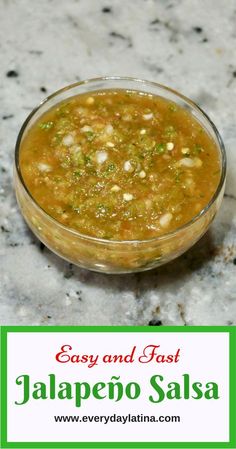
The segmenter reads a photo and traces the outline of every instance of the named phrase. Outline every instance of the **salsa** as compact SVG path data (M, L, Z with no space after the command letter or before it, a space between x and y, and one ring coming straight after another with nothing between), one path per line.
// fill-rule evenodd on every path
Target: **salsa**
M216 144L199 122L185 109L162 97L137 91L117 89L92 92L75 96L59 103L44 114L33 124L21 142L19 165L24 182L31 195L44 211L63 225L85 235L110 240L147 240L163 235L184 225L203 210L216 191L220 178L220 162Z

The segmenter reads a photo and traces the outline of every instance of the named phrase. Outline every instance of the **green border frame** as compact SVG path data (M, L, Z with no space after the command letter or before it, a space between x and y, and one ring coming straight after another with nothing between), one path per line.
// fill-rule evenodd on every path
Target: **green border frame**
M171 326L160 327L136 326L126 327L120 326L39 326L4 326L0 328L1 365L0 390L1 411L0 428L0 441L2 449L13 448L40 448L44 449L51 448L62 449L77 448L160 448L215 448L229 448L236 449L236 326L232 327L222 326L195 326L197 327ZM229 442L145 442L84 442L21 442L8 442L7 439L7 334L13 332L17 333L22 332L63 332L67 333L74 332L92 333L103 332L125 332L138 333L143 332L154 333L205 332L210 332L225 333L229 334L230 349L230 371L229 387L230 395L229 402L230 406L229 415L230 419L229 426L229 434L230 438Z

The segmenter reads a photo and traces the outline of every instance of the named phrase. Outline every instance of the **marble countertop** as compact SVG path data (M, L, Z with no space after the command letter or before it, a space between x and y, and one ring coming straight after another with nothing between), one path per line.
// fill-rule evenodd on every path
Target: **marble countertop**
M234 0L228 0L226 5L221 0L135 0L69 0L65 2L54 0L29 1L2 0L0 6L1 23L0 32L0 278L0 325L17 325L184 325L236 325L236 95L236 6ZM216 124L225 142L228 156L228 174L226 192L221 210L209 231L197 245L177 260L156 270L140 274L121 276L97 274L73 266L57 257L41 245L28 229L17 207L12 184L12 169L15 140L21 124L31 110L48 94L69 83L101 75L127 75L156 81L175 88L199 103Z

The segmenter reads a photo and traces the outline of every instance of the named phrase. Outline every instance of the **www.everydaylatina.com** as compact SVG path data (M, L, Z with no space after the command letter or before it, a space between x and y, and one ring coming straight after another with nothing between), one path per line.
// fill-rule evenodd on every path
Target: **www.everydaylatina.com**
M114 414L112 415L101 415L103 416L95 415L85 415L81 416L77 415L64 415L54 416L54 421L57 423L64 423L71 422L82 423L80 422L87 423L91 423L91 422L107 424L110 423L119 423L123 424L135 422L151 422L156 423L158 422L163 423L176 422L180 422L180 416L168 416L170 415L162 416L157 417L152 415L145 415L141 414L135 415L127 414L129 415L118 415Z

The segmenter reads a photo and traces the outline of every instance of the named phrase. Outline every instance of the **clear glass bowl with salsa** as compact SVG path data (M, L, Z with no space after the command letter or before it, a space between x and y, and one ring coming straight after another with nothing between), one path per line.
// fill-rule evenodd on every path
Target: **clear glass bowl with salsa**
M14 179L17 199L24 218L35 235L50 249L60 256L77 265L91 270L109 273L124 273L148 270L168 262L186 251L206 232L221 203L224 191L226 167L226 157L223 142L215 126L204 112L190 100L173 90L153 82L121 77L105 77L80 82L61 89L44 100L27 118L21 129L16 143Z

